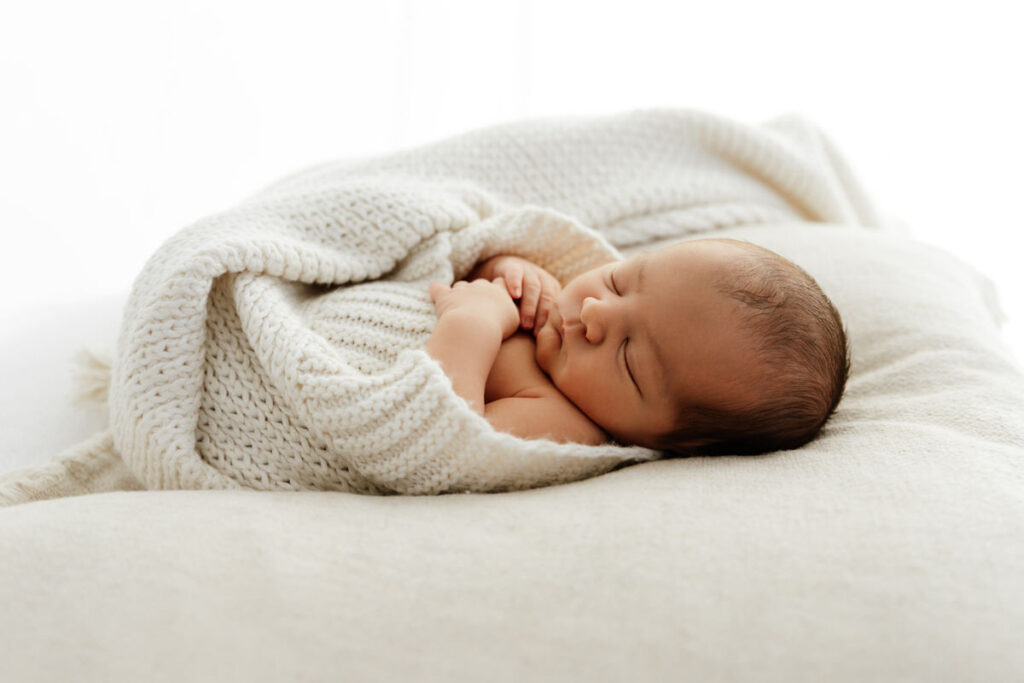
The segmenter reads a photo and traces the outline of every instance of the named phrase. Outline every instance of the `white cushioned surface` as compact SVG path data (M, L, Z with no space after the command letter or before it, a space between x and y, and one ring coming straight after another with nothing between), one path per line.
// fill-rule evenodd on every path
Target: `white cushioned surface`
M507 494L375 498L336 493L122 492L38 502L0 510L0 605L0 680L541 680L1016 681L1024 672L1024 377L997 335L995 302L986 281L955 258L897 236L841 227L800 225L722 231L778 250L811 271L840 308L849 329L855 362L846 397L821 437L802 449L759 456L675 459L635 466L575 484Z

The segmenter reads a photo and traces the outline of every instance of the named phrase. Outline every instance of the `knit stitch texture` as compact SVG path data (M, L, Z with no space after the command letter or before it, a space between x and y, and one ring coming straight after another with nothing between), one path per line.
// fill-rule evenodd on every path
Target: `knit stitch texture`
M114 447L147 488L249 488L267 490L336 490L371 494L514 490L566 482L604 473L621 464L658 458L658 452L611 443L598 447L519 438L496 432L455 393L440 366L422 350L436 320L427 285L464 276L477 261L499 253L517 253L544 266L563 282L619 254L620 248L732 226L799 220L878 226L878 217L835 148L814 125L791 116L754 127L692 110L645 110L604 117L533 120L500 125L368 161L324 164L284 179L233 208L184 228L159 248L135 281L123 318L109 396Z

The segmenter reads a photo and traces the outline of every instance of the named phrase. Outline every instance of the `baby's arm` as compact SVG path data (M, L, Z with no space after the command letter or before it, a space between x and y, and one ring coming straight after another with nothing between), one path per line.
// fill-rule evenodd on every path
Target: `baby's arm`
M437 309L438 321L426 345L428 354L440 362L457 395L466 400L474 411L486 418L495 429L525 438L547 438L555 441L594 444L603 443L608 437L552 385L537 366L533 356L533 342L524 336L510 339L500 368L494 366L504 340L514 335L519 324L519 314L502 278L492 283L482 279L471 282L460 281L451 286L436 282L431 284L430 293ZM488 379L492 371L515 377L520 388L513 395L484 404Z
M476 413L484 415L486 381L503 340L515 332L519 324L519 314L500 277L493 283L482 279L471 282L459 281L450 286L437 282L430 284L430 294L435 304L438 318L436 326L426 344L427 353L440 362L445 374L451 379L455 393L466 400Z
M559 391L535 361L536 345L528 333L520 332L504 341L487 380L485 392L486 403L484 415L495 430L530 439L546 438L559 442L600 444L609 438Z

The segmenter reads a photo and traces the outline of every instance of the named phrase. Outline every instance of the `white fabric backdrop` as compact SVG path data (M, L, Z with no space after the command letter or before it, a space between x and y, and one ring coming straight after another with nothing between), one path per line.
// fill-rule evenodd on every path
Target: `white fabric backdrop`
M918 236L948 248L996 280L1010 319L1008 338L1024 357L1024 277L1016 262L1024 221L1016 210L1022 176L1024 102L1017 95L1024 47L1017 34L1022 14L1020 3L982 0L966 6L868 1L855 6L788 0L677 4L638 0L625 6L583 2L526 0L497 2L393 0L377 3L306 0L287 4L226 0L160 4L105 0L90 3L44 0L5 10L0 18L0 76L6 104L0 108L0 223L8 256L0 273L0 320L49 302L68 305L124 291L148 254L176 228L230 205L283 174L326 159L371 154L420 143L480 125L526 116L603 113L645 106L694 106L754 121L793 110L806 114L829 131L882 205L908 223Z

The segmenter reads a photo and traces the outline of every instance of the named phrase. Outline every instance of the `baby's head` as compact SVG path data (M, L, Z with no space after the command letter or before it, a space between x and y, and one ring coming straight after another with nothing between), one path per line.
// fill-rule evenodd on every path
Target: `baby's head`
M814 437L840 400L850 364L841 317L814 280L795 264L762 247L734 240L707 239L687 242L592 269L571 280L560 293L544 326L537 333L536 360L559 390L616 441L685 454L747 454L798 447Z

